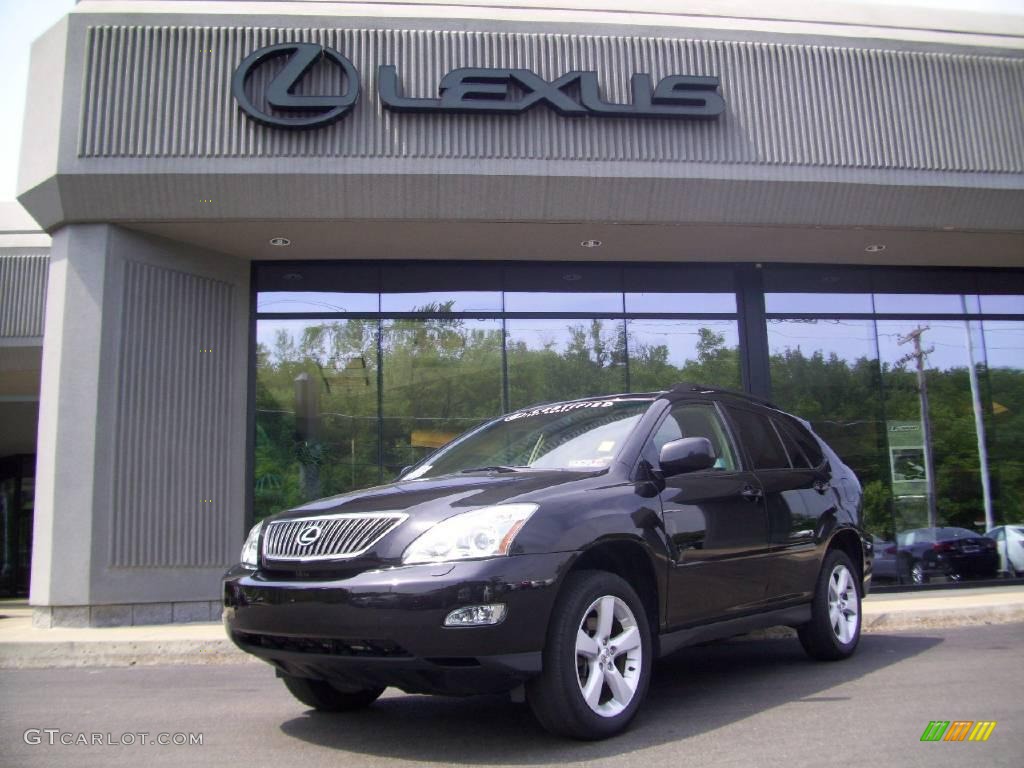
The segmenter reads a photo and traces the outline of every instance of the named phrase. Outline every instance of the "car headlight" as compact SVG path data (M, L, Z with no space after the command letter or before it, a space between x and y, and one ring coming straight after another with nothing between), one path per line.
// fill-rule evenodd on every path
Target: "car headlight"
M426 563L483 558L507 555L516 535L537 508L537 504L506 504L487 507L456 515L438 523L414 540L404 552L402 560L404 564Z
M263 520L252 527L248 534L241 551L241 564L253 567L258 567L259 545L259 537L263 524Z

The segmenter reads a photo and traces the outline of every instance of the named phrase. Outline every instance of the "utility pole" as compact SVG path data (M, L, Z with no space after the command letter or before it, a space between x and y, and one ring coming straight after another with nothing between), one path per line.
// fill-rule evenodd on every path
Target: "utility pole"
M927 488L928 527L933 528L937 526L937 518L934 465L927 388L924 365L925 356L934 351L934 347L922 350L921 335L928 330L929 326L919 327L897 341L901 345L911 342L914 346L914 350L895 362L897 366L913 360L916 366L924 449L924 453Z
M977 440L985 520L985 531L991 530L995 527L993 510L984 418L975 359L973 336L970 320L965 320L966 339L969 361L969 377ZM966 296L960 296L964 314L968 314Z

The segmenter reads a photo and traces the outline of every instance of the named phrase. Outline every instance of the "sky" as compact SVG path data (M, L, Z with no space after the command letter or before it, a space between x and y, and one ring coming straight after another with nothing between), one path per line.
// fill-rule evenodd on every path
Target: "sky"
M0 0L0 70L4 75L0 80L0 102L8 118L0 122L0 201L12 200L15 195L18 160L21 142L22 120L27 82L30 44L74 7L74 0ZM907 6L998 12L1022 13L1024 0L900 0L897 4ZM849 5L879 5L890 4L885 0L850 0Z

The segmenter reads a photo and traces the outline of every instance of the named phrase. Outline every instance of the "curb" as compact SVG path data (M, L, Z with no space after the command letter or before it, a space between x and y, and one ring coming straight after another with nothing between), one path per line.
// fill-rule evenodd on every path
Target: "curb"
M34 641L0 642L0 669L19 669L177 665L262 664L260 660L240 650L228 638L218 639L142 640ZM876 634L1024 622L1024 604L988 606L881 611L864 615L863 634ZM777 627L733 638L743 642L755 640L792 638L796 631L786 627Z
M0 669L24 669L90 667L119 667L169 665L209 665L261 663L258 659L241 651L228 638L221 640L190 640L106 641L100 640L53 642L44 641L20 642L0 642Z
M888 611L865 615L862 632L870 634L891 631L903 631L923 629L952 628L970 626L1024 622L1024 604L1007 604L1001 605L962 607L954 609L944 608L925 608L903 611Z

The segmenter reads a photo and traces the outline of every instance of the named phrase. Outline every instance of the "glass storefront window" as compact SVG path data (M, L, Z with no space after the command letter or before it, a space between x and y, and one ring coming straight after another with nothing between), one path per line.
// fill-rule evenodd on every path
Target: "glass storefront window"
M255 285L257 292L256 312L268 314L307 313L327 314L336 313L362 314L378 312L380 307L380 276L378 267L366 264L351 264L342 269L328 263L279 262L261 265L255 274Z
M1006 296L986 296L950 294L868 293L770 292L765 294L767 312L771 314L885 314L908 315L977 314L981 313L998 314L1024 313L1024 301L1022 297Z
M496 267L478 264L389 264L270 266L258 270L254 492L256 519L315 498L379 484L482 421L528 405L607 393L657 391L683 381L741 390L743 382L737 296L731 271L685 265L515 264ZM878 582L942 582L990 575L968 569L958 572L925 567L912 547L955 530L959 541L984 535L989 526L1024 524L1024 298L1014 284L964 280L965 293L889 293L885 275L856 271L822 274L765 269L769 370L775 403L804 418L856 470L864 489L864 526L876 541L875 575ZM922 282L922 290L957 290L948 278ZM921 358L928 405L924 420L916 361ZM324 317L313 321L274 317L299 311ZM1018 290L1012 295L980 294L979 290ZM674 314L704 315L691 320L668 317Z
M565 263L561 264L536 264L507 266L504 270L504 310L511 313L623 313L623 293L621 268L602 265Z
M975 424L969 368L972 347L976 369L984 370L982 343L976 325L958 321L879 321L877 330L885 399L895 520L898 533L939 526L985 529L977 430ZM918 358L924 354L924 397L919 389ZM927 419L922 419L922 406L927 401Z
M817 430L856 471L864 486L864 525L875 538L875 579L912 584L995 577L990 548L984 539L987 505L995 523L1024 520L1024 510L1018 502L1024 487L1019 457L1024 448L1015 419L1024 394L1024 322L929 320L873 320L808 318L797 320L770 319L768 326L774 399L782 407L809 419ZM924 555L921 542L929 542L936 552L952 547L959 553L956 565ZM979 448L979 420L988 456ZM944 538L950 531L958 531L956 542Z
M825 313L869 314L873 312L872 294L858 293L791 293L775 292L765 294L766 312L771 313L789 314L804 313L810 314Z
M255 520L309 500L379 483L377 404L377 321L296 321L259 320L257 324L254 483L254 513Z
M881 314L964 314L964 305L962 297L956 294L920 294L876 293L874 296L875 312Z
M627 321L630 385L632 391L657 391L677 383L686 382L736 389L741 389L741 378L737 321L731 320L691 320L646 319Z
M987 390L989 397L983 400L986 415L985 424L988 452L988 463L992 477L992 489L994 521L996 525L1024 523L1024 321L986 321L981 322L987 368L982 390Z
M625 312L630 313L701 314L733 314L737 311L735 293L666 293L652 291L625 293Z
M981 312L988 314L1011 314L1024 315L1024 295L983 295L980 298Z
M623 392L626 388L626 349L624 321L607 319L571 320L542 319L538 320L507 320L507 355L510 410L535 403L566 400L591 395Z
M385 293L381 294L381 311L385 313L394 312L436 313L445 312L460 312L464 313L483 312L500 312L502 308L502 297L500 292L469 291L425 291L419 292Z
M390 480L406 466L413 464L462 433L502 413L502 326L500 320L459 319L393 320L384 323L381 348L383 353L382 426L382 457L385 480Z
M360 293L277 291L260 292L257 304L257 312L278 314L297 313L376 313L379 308L378 293Z
M885 453L885 432L874 322L869 320L806 319L768 320L768 333L773 399L780 407L809 420L817 433L856 471L864 489L864 520L868 531L885 539L893 536L888 464Z
M505 293L505 311L517 313L577 313L600 312L618 313L623 311L623 297L622 293L560 292L514 292Z
M407 313L500 312L503 305L500 270L484 265L470 263L437 265L417 263L413 264L384 264L381 271L381 293L380 310L385 313Z

